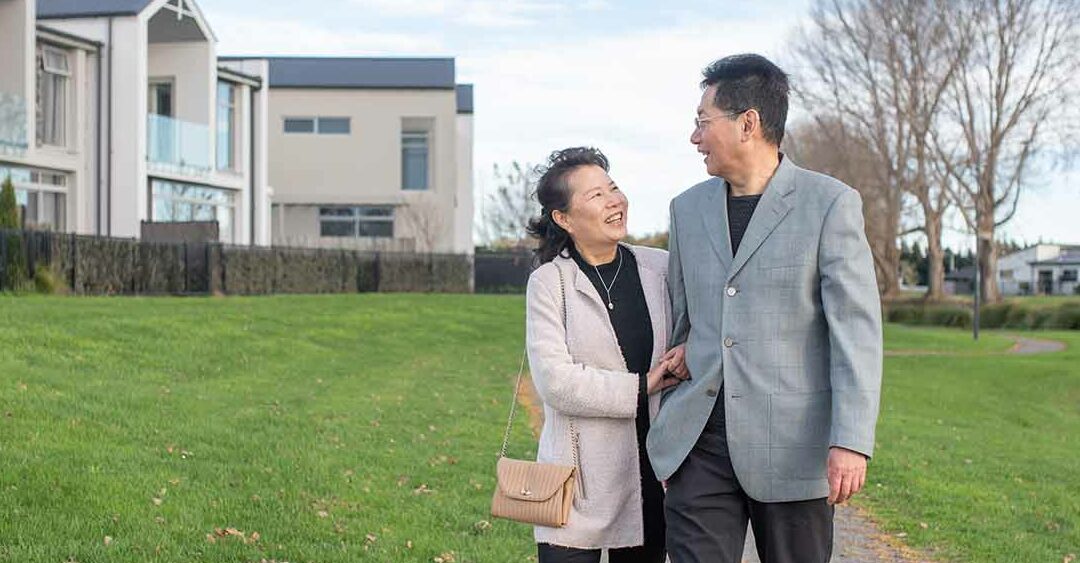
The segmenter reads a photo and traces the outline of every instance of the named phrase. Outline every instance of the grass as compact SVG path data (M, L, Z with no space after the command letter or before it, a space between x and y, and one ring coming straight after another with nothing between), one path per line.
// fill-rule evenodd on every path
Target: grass
M958 350L963 356L886 356L882 409L878 427L877 455L871 463L868 487L858 503L868 508L890 533L904 533L909 544L930 549L940 560L991 562L1064 561L1069 554L1080 554L1080 333L1040 333L1038 337L1064 341L1068 347L1064 352L1034 356L968 355L971 346L992 347L991 338L1001 338L1000 334L984 332L983 345L968 344L968 350ZM970 337L966 332L889 326L886 334L912 341L928 336L942 340Z
M520 561L534 552L528 527L490 519L488 511L512 378L519 364L523 337L521 297L355 295L218 299L0 298L0 538L0 562L186 561L429 561L451 552L456 561ZM535 455L526 424L519 424L514 435L513 455Z
M530 528L488 517L494 462L501 438L512 379L521 357L523 302L521 296L369 295L246 298L84 298L0 296L0 508L0 562L285 561L298 562L411 561L500 562L527 560L534 552ZM1064 353L1033 356L1003 355L1013 342L1003 332L985 331L977 343L965 331L888 325L882 413L868 490L858 499L887 530L947 561L1059 561L1080 550L1080 468L1080 333L1038 333L1070 345ZM511 455L532 456L534 444L524 423L516 426Z

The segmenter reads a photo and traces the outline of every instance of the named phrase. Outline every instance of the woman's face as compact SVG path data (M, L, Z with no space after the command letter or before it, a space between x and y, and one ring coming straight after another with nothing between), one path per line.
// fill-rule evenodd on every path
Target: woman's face
M558 214L557 221L567 231L578 246L595 246L614 245L627 235L627 218L628 202L626 198L606 172L600 166L589 165L579 167L570 172L567 178L567 182L571 190L570 204L567 212Z

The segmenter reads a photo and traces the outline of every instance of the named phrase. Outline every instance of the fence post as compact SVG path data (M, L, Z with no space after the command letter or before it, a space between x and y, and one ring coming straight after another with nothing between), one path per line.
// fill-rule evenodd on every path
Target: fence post
M7 230L0 230L0 290L6 289L6 281L8 277L8 242L9 238Z
M373 288L375 292L381 292L381 255L379 251L376 250L373 271Z

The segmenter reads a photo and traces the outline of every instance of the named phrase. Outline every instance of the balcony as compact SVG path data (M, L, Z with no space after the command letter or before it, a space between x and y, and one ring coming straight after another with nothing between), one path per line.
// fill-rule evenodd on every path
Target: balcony
M183 121L166 116L149 114L147 125L147 162L173 172L195 175L207 175L211 170L211 137L208 125Z
M28 141L26 124L27 120L27 107L25 99L21 96L5 92L0 92L0 154L23 156L28 146Z

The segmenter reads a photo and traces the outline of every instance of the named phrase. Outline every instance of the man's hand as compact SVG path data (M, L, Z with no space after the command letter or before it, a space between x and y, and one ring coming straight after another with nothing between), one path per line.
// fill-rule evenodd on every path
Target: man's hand
M685 356L685 344L680 344L667 352L660 361L667 362L669 366L669 371L681 380L685 380L690 379L690 374L686 365Z
M864 486L866 473L867 460L865 455L839 447L830 447L828 461L828 480L830 488L830 493L828 499L828 504L840 504L847 501Z

